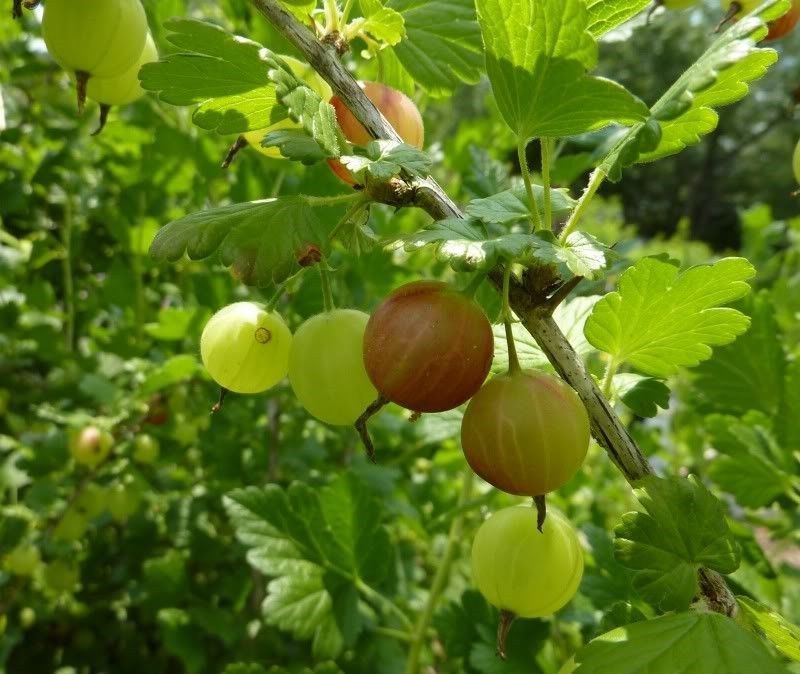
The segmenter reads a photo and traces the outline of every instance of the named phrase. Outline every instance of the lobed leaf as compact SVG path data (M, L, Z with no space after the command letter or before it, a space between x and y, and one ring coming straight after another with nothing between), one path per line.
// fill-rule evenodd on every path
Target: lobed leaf
M628 362L642 372L657 377L666 377L677 372L679 367L693 366L711 357L711 347L728 344L749 327L749 318L737 310L719 306L743 297L750 289L746 281L756 273L751 264L743 258L725 258L713 264L693 267L681 273L674 265L653 257L642 259L623 273L619 280L618 290L607 295L598 303L586 325L586 338L597 348L610 354L616 363Z
M703 566L725 573L732 573L739 566L739 551L727 524L722 503L695 478L662 478L651 476L640 481L635 493L645 512L628 512L615 530L615 555L620 564L634 570L633 583L638 592L649 602L661 610L685 610L699 593L698 570Z

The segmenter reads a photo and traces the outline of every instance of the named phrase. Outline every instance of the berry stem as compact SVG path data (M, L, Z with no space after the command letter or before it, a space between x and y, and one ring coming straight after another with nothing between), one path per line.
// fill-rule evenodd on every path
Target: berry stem
M546 495L538 495L533 497L533 504L537 511L537 528L540 533L542 533L547 514Z
M321 281L324 307L326 312L332 311L335 307L328 271L323 260L318 266Z
M375 452L374 445L369 434L367 423L371 417L378 413L381 409L390 402L381 395L374 402L370 404L358 419L354 425L363 443L367 456L372 463L375 463Z
M552 162L553 146L552 139L544 137L540 139L542 162L542 181L543 193L544 215L544 228L548 231L552 231L552 215L550 170Z
M223 169L228 169L240 151L249 145L248 141L243 136L239 136L233 144L229 148L221 165Z
M500 613L500 617L498 623L496 642L496 652L499 657L504 660L506 659L506 645L507 637L513 622L517 615L508 610L504 609Z
M502 300L502 307L503 319L507 343L509 362L509 374L514 374L521 371L512 330L512 314L509 303L509 292L512 263L508 262L504 270L503 277Z
M517 151L520 167L527 193L529 205L532 232L540 229L542 225L534 194L530 171L527 160L526 151L527 142L521 140L517 146Z

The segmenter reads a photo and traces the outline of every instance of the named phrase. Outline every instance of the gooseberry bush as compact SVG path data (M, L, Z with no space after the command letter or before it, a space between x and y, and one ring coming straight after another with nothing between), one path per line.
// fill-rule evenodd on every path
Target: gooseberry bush
M644 243L612 215L612 193L630 175L696 150L719 132L719 116L782 66L780 41L790 37L799 16L793 0L723 4L705 12L679 0L389 0L202 3L50 0L13 4L20 44L42 37L47 49L17 54L16 88L59 86L58 129L72 129L57 150L47 133L28 163L9 146L27 142L22 127L2 150L16 176L0 215L12 225L0 240L9 292L0 309L14 321L13 339L2 342L15 378L4 385L0 601L4 671L375 674L618 673L695 671L740 674L800 671L800 581L796 505L800 502L799 229L754 211L748 215L740 254L693 247L687 237ZM602 50L687 19L702 18L703 44L657 92L634 90L630 70L601 59ZM84 116L71 117L75 87L80 104L99 105L102 133L91 139ZM800 181L800 150L781 147L787 193ZM14 98L10 118L48 117L22 95ZM53 231L25 230L32 213Z

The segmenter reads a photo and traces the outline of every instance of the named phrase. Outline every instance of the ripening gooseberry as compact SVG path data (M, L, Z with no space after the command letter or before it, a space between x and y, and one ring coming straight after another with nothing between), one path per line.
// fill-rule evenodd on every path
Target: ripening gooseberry
M267 311L263 306L250 302L238 302L225 307L212 316L203 331L200 344L202 361L211 377L223 388L236 393L257 393L265 391L286 377L292 335L279 313Z
M296 77L306 83L314 91L318 94L323 101L328 100L332 93L330 86L310 65L288 56L279 56L288 65ZM283 157L278 147L262 147L261 142L268 133L279 130L296 129L301 128L299 124L289 117L267 127L247 132L241 135L247 142L251 146L262 154L272 158L279 158Z
M417 281L402 286L391 293L374 312L367 325L364 340L364 362L369 378L380 394L390 401L416 412L426 413L450 410L464 403L477 392L488 374L493 357L494 343L491 326L481 307L461 291L445 283L434 281Z
M109 456L113 443L113 437L108 431L102 430L94 426L88 426L72 436L70 443L70 450L75 462L93 468L97 466Z
M768 23L769 30L767 35L764 39L765 42L773 41L783 37L794 29L800 19L800 0L792 0L792 5L786 14ZM726 20L737 20L750 13L760 6L764 0L721 0L722 8L727 11Z
M139 71L143 65L157 61L159 57L157 48L150 33L148 31L143 50L140 56L134 64L121 74L113 77L92 77L87 86L87 97L101 104L109 106L126 105L135 101L142 97L145 93L140 84Z
M472 550L472 567L474 583L489 603L516 616L528 618L550 616L569 602L576 593L583 574L584 563L582 550L575 529L560 512L550 511L540 533L537 527L537 512L533 507L520 505L499 510L481 525L474 540Z
M424 142L424 124L418 108L405 94L383 84L375 82L358 82L366 95L383 115L406 144L422 149ZM356 145L365 146L373 139L365 127L361 124L338 96L334 96L329 100L336 113L337 121L346 139ZM347 184L355 185L355 178L339 161L331 159L328 163L332 171Z
M572 388L558 377L534 371L518 371L495 376L472 398L463 417L461 429L462 448L469 464L478 475L497 488L511 494L530 496L544 495L560 487L573 477L584 461L590 441L590 428L588 415L580 399Z
M145 12L140 0L108 0L88 2L84 0L48 0L45 6L42 22L42 33L49 52L62 67L75 74L78 80L79 105L83 105L87 81L92 77L113 77L120 76L133 66L142 54L147 34L147 21Z
M331 425L352 425L359 417L367 406L377 398L378 393L370 381L364 366L363 353L364 334L370 316L360 311L345 309L336 309L315 316L309 319L295 332L289 358L289 380L296 396L305 409L316 418Z

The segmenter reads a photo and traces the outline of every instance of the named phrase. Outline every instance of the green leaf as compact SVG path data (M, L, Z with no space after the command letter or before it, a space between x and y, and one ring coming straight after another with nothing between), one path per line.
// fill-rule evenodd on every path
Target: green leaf
M486 223L503 224L510 224L528 219L531 213L528 197L524 185L520 185L514 188L497 193L485 198L471 200L464 211L470 216L481 220ZM551 206L553 217L558 218L571 212L576 203L565 189L553 189L551 193ZM544 214L544 188L539 185L533 185L534 200L541 216Z
M644 258L623 273L619 280L618 290L607 295L597 304L586 325L586 337L595 347L610 354L616 363L628 362L644 373L657 377L666 377L676 373L679 367L691 367L710 357L714 346L727 344L747 329L750 319L737 310L719 306L743 297L750 289L746 281L755 274L752 265L743 258L725 258L713 264L693 267L681 273L675 266L656 258Z
M176 341L185 339L189 334L195 334L207 316L207 312L202 311L195 308L166 307L159 310L158 323L149 323L144 326L147 334L155 339L166 341Z
M141 396L146 396L190 378L199 370L198 358L194 355L183 354L171 357L149 374L138 390Z
M406 35L404 18L400 13L388 7L377 7L366 13L362 19L355 19L346 29L368 34L377 41L394 46L401 42Z
M286 118L286 110L279 106L274 84L269 80L268 67L261 45L233 35L213 24L187 19L172 19L165 22L169 41L185 53L167 54L158 62L145 65L139 73L143 88L157 93L162 101L176 106L199 105L192 118L195 124L205 129L215 129L222 134L237 133L267 127Z
M748 83L762 77L771 65L777 61L779 55L773 50L755 46L765 36L765 25L758 15L766 17L778 15L788 7L786 0L770 0L762 5L760 10L736 22L718 38L700 58L687 70L652 108L652 116L658 120L662 130L661 141L655 149L640 156L639 162L651 161L678 152L691 145L698 143L703 135L710 133L717 126L718 116L714 109L731 104L745 97L749 91Z
M293 634L297 639L312 639L314 652L319 657L336 657L346 645L354 640L361 628L361 621L356 610L355 590L360 583L378 585L385 580L393 564L393 549L388 534L381 523L383 511L377 498L353 474L345 474L323 489L315 489L303 483L294 483L284 490L275 485L236 490L227 495L224 502L239 539L249 548L248 562L267 576L273 576L263 608L267 622Z
M475 15L475 7L472 0L390 0L386 5L402 14L407 38L393 48L398 60L413 79L431 95L437 97L450 95L461 82L476 84L479 80L483 64L479 30Z
M800 662L800 627L791 623L775 611L747 597L736 597L741 611L740 616L742 620L750 629L763 638L767 639L784 656L796 662Z
M230 205L199 212L169 223L160 229L150 249L151 255L157 259L175 262L186 253L193 260L207 258L217 250L224 265L233 267L238 277L248 285L266 286L284 281L300 269L299 261L310 246L326 250L327 240L325 228L314 210L302 196L288 196Z
M720 454L708 467L708 473L721 488L734 495L742 506L755 508L768 505L781 495L792 490L791 475L796 473L797 466L793 453L781 449L775 440L767 417L757 412L751 412L741 417L713 415L707 418L706 424L711 444Z
M186 671L190 674L198 674L206 670L206 656L205 651L202 647L198 647L198 643L202 641L202 633L191 621L187 612L177 608L168 608L159 610L157 617L159 628L164 649L181 660Z
M309 165L316 163L326 158L327 154L314 139L302 130L290 129L267 132L261 142L262 147L277 147L283 157Z
M786 362L779 328L775 320L774 308L768 294L763 293L747 298L737 307L752 320L749 330L729 345L716 349L712 357L697 368L693 383L705 406L712 410L730 414L739 414L755 409L770 415L776 415L781 402Z
M521 140L537 137L558 137L573 135L600 128L614 122L635 122L645 120L648 114L647 106L618 84L610 80L588 76L585 72L594 68L597 62L597 45L589 31L589 16L583 0L478 0L476 4L485 47L487 70L501 114L508 125Z
M634 373L623 373L613 376L613 389L615 393L624 404L638 415L644 417L653 417L657 415L659 407L666 410L669 406L670 390L664 382L656 379L641 376Z
M28 519L4 510L0 519L0 555L4 555L16 547L23 539L29 528L29 523Z
M576 297L559 305L553 313L553 318L577 354L583 357L587 356L595 350L586 340L583 334L585 323L594 305L600 299L599 295L587 297ZM547 358L536 343L530 333L519 323L513 323L512 328L519 361L523 369L547 369L551 367ZM506 371L509 365L507 344L503 324L493 326L495 338L495 353L491 371L497 373Z
M784 380L783 395L779 413L776 420L776 432L783 447L792 450L800 450L800 359L796 358L787 366Z
M629 20L651 4L651 0L586 0L589 19L588 31L597 38Z
M635 493L645 512L633 512L623 515L622 522L615 530L615 555L620 564L634 570L633 583L638 592L649 602L663 611L686 609L700 590L696 573L702 565L724 574L734 572L739 563L739 552L726 521L722 504L695 478L661 478L650 476L640 481Z
M731 619L716 613L696 613L692 612L663 616L616 629L593 640L575 655L577 665L574 674L643 674L670 674L696 672L706 674L785 674L785 668L772 656L759 639L741 628ZM697 669L701 662L702 670Z
M339 159L345 167L360 178L363 184L365 173L380 182L385 182L395 176L406 173L412 176L423 177L429 174L431 165L430 157L424 152L414 147L394 141L384 140L374 140L367 145L367 157L357 156L344 156Z
M634 598L635 594L630 573L616 561L614 554L614 544L608 531L604 528L591 524L587 524L582 527L582 531L588 543L588 554L586 558L586 566L580 589L581 593L587 596L598 609L605 609L611 607L616 603Z

